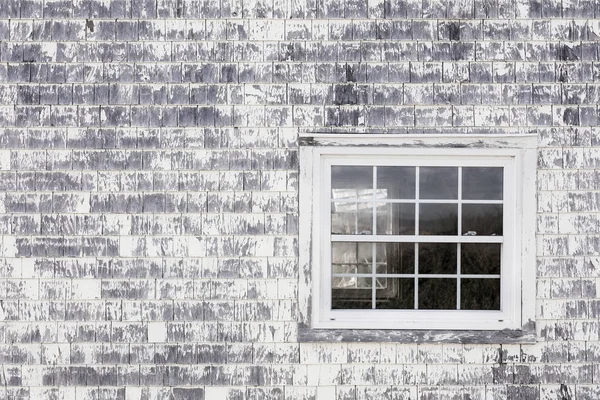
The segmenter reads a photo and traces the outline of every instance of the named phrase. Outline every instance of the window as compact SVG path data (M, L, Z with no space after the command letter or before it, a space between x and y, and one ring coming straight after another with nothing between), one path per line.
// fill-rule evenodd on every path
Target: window
M301 147L301 261L307 274L305 293L308 302L307 325L312 329L335 329L519 330L532 321L534 297L535 137L412 137L332 136L303 140Z

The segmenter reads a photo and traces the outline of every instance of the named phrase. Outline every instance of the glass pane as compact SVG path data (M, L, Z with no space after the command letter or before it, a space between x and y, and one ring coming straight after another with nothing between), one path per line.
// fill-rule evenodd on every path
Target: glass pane
M415 262L414 253L415 244L411 243L376 243L376 271L380 274L413 274Z
M454 167L421 167L419 179L420 179L420 199L458 199L458 168Z
M457 243L418 243L419 253L419 274L457 274Z
M378 278L376 294L376 309L414 309L414 279L404 278Z
M336 242L332 244L332 271L335 273L347 273L342 271L347 270L351 273L372 273L372 261L373 243Z
M461 279L461 309L468 310L500 310L500 279Z
M334 278L332 283L335 284L337 279L344 279L353 280L353 286L348 285L343 288L334 285L332 289L332 309L372 309L372 278L360 278L352 277L350 278Z
M332 198L337 200L363 198L372 198L373 188L373 167L367 166L331 166L331 176Z
M368 289L372 288L372 277L356 277L358 276L340 277L334 276L332 279L332 288L339 289L343 288L354 289Z
M501 244L497 243L463 243L461 246L461 273L466 274L500 274L501 252Z
M468 200L503 200L503 167L463 167L462 171L463 175L462 184L462 198Z
M414 235L415 221L415 205L413 204L386 203L376 206L377 216L377 235Z
M336 276L332 277L332 288L338 289L339 288L357 288L357 277L354 276L350 277L334 277Z
M419 234L424 235L458 235L458 204L425 204L420 204L419 217Z
M477 235L481 236L498 235L502 236L503 228L503 213L502 204L462 204L462 235Z
M372 203L337 202L332 203L331 228L331 234L372 234L373 230L373 207Z
M415 199L415 167L377 167L377 189L384 190L387 199Z
M332 270L333 274L354 274L358 273L357 266L357 264L332 264Z
M423 279L419 279L418 295L419 309L456 309L456 289L457 279L447 279L425 278Z
M332 264L357 264L357 243L335 242L337 243L332 243Z

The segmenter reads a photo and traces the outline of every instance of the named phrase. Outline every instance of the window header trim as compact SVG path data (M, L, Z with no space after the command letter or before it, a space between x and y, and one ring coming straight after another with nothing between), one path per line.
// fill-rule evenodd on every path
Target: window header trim
M423 134L419 135L409 134L404 135L392 134L323 134L299 133L299 146L341 146L398 147L421 148L439 147L444 148L476 148L483 149L487 148L496 149L506 148L533 149L537 148L537 135L533 134L488 135L468 134L455 134L439 135Z

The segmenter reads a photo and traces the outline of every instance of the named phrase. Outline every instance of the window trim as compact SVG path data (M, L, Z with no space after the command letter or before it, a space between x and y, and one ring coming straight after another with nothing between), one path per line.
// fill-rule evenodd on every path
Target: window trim
M300 315L299 338L309 340L345 340L361 340L361 336L371 338L379 336L387 338L396 337L395 341L412 340L416 337L442 337L453 342L452 337L461 337L460 341L477 340L486 337L496 343L506 341L520 343L535 340L535 218L536 206L535 197L536 135L404 135L314 134L300 137L300 254L300 283L299 287ZM327 213L329 207L321 207L322 196L330 182L323 182L321 168L325 158L347 155L361 157L367 145L371 155L406 155L412 157L446 156L457 160L456 156L472 156L475 148L479 158L497 156L514 157L514 176L522 181L514 186L516 199L515 214L521 221L521 229L513 240L515 247L515 259L521 261L523 267L515 269L511 280L514 288L520 283L521 290L514 290L512 298L522 306L511 307L510 323L488 324L483 330L477 317L481 312L460 311L458 318L454 317L441 323L425 324L418 321L424 319L430 320L445 316L447 311L426 311L417 314L425 315L412 321L407 319L391 324L386 322L378 323L371 318L368 324L336 320L323 322L319 290L324 290L319 274L312 272L313 262L321 257L320 224L314 224L315 212ZM464 321L468 314L471 319L471 325L465 325ZM320 219L329 217L321 214ZM379 317L385 322L385 316ZM480 328L476 333L471 331Z

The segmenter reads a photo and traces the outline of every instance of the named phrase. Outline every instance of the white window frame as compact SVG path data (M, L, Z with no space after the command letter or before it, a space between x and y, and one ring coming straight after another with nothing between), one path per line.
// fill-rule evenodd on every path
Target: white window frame
M304 314L306 325L312 329L360 329L497 331L531 329L535 313L535 196L536 138L532 135L484 135L421 136L373 135L333 135L312 135L307 145L300 145L300 263L306 277L299 287L301 308L306 308ZM440 166L503 166L504 170L503 246L501 268L501 311L467 310L335 310L331 309L331 183L330 172L333 165ZM335 241L356 241L357 237L363 242L391 241L418 242L487 242L475 236L460 236L460 229L457 237L371 235L347 236L336 235Z

